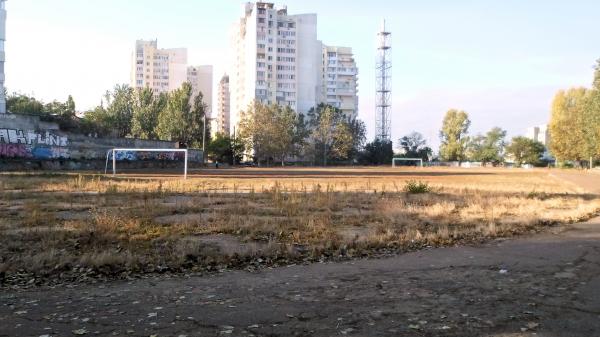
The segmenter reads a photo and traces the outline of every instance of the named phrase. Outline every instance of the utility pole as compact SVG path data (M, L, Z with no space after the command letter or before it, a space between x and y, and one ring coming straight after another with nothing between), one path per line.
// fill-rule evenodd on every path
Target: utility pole
M207 163L206 162L205 148L206 134L206 111L203 116L203 137L202 144L203 160L203 164Z

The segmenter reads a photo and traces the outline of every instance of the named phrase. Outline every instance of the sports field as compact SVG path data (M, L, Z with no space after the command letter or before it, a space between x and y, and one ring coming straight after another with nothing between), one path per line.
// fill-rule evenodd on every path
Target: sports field
M555 176L552 170L535 170L416 168L385 168L275 169L247 168L192 171L188 180L182 180L177 172L159 173L130 172L115 178L85 173L59 174L0 174L0 282L4 285L59 283L107 278L120 278L151 273L179 273L213 271L231 268L255 269L267 266L392 254L434 246L449 246L539 231L546 227L590 218L600 210L600 199Z

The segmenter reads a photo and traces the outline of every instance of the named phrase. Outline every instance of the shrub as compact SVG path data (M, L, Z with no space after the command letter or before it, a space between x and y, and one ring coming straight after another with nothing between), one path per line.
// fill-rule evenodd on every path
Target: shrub
M410 194L421 194L428 193L431 191L431 187L425 182L411 180L406 182L406 184L404 188L405 192L409 193Z

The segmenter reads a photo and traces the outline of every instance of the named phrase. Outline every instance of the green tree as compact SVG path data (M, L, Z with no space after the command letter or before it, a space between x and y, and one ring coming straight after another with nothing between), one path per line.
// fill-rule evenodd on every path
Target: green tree
M362 152L360 160L362 164L371 165L384 165L391 164L394 156L393 145L392 141L386 141L377 139L372 142L366 144L364 149Z
M466 158L465 154L469 140L467 136L470 125L470 121L466 112L453 109L448 111L444 119L442 128L440 132L441 141L440 154L442 159L446 161L462 161Z
M207 149L209 158L215 161L223 163L227 163L233 165L238 162L242 160L241 154L243 151L242 145L229 136L225 135L219 133L210 143Z
M506 149L507 154L511 156L517 166L522 166L523 164L538 165L545 151L545 146L541 143L530 139L525 137L514 137Z
M238 129L238 133L240 138L245 145L246 151L254 154L254 158L259 162L266 161L268 165L271 159L277 159L284 165L286 158L295 152L296 148L295 144L299 141L299 133L298 128L302 127L303 123L300 116L289 107L284 107L277 105L265 105L255 101L243 114Z
M7 97L6 103L7 105L7 110L12 113L16 114L45 115L45 108L43 103L30 96L13 93Z
M310 137L311 141L310 145L316 149L315 154L319 153L323 161L323 165L327 166L328 159L332 158L343 160L348 159L355 147L365 139L359 139L365 135L360 124L352 126L340 110L330 105L320 104L315 108L311 109L308 114L311 133ZM353 132L357 133L354 136Z
M190 83L184 83L182 87L168 94L164 107L160 112L158 118L158 124L156 129L156 133L162 140L177 141L189 147L201 147L205 130L204 127L204 121L206 109L206 105L203 100L203 96L201 93L192 99L193 91ZM206 133L206 140L210 139L209 134L210 131L207 124Z
M106 122L109 124L114 136L123 138L129 136L131 133L131 124L133 113L133 89L126 85L116 85L112 92L108 91L104 98L107 105L106 110Z
M151 89L147 88L135 90L133 97L133 112L131 126L131 136L135 138L144 139L158 139L158 135L156 134L158 123L159 114L164 109L166 102L166 95L162 94L156 97Z
M505 140L507 132L497 127L487 132L485 136L479 135L470 140L468 148L469 156L471 160L481 162L484 164L490 163L497 164L503 162L503 155L506 144Z
M401 137L398 142L399 148L401 153L399 157L406 158L418 158L424 161L429 161L433 153L431 148L427 146L427 142L421 133L416 132L412 132L411 134Z
M347 123L351 134L352 140L352 145L348 157L354 159L358 159L366 141L366 127L365 123L361 120L356 118L348 118Z

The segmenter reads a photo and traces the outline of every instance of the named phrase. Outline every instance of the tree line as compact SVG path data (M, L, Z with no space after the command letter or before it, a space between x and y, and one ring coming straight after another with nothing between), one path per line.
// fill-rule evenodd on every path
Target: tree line
M339 109L329 105L321 104L309 111L306 115L295 112L289 106L267 105L255 101L242 113L237 134L247 157L252 157L257 163L264 163L268 165L277 162L285 166L286 159L294 158L313 165L327 165L332 162L358 162L366 139L366 127L362 121L352 116L347 116Z
M176 141L187 147L201 147L204 135L209 142L207 152L214 161L238 163L244 158L250 158L257 163L272 164L285 164L286 160L293 159L314 165L349 163L368 165L389 165L394 157L417 158L429 161L436 159L456 162L473 161L485 164L499 165L509 160L519 166L524 164L537 165L544 164L545 145L524 137L516 137L507 142L505 130L495 127L484 134L468 135L471 122L466 112L453 109L446 112L440 132L441 145L437 159L421 134L414 132L399 139L396 154L392 142L378 139L366 144L366 128L364 122L351 116L346 116L338 108L322 104L310 110L306 115L295 112L290 107L253 103L241 115L241 120L235 136L217 135L211 141L209 125L204 125L207 108L202 93L194 96L191 84L186 83L173 92L156 95L151 89L134 89L126 85L118 85L111 91L106 92L100 105L84 113L82 118L77 118L75 102L71 96L64 102L54 101L46 104L26 95L14 94L7 96L7 109L13 113L38 115L44 120L56 122L65 130L100 136L127 137L151 140ZM549 127L551 139L549 149L559 163L574 162L591 164L600 158L600 59L596 63L592 88L575 88L559 91L554 98Z
M572 161L582 165L586 164L593 165L600 157L600 59L595 66L594 79L592 88L574 88L559 91L554 98L549 128L551 137L550 146L551 153L555 156L559 165L565 165Z
M201 147L205 129L208 140L209 128L204 129L204 120L207 109L202 92L194 96L192 86L188 83L184 83L180 88L169 93L156 94L150 89L135 89L125 85L118 85L111 91L107 91L103 97L101 104L91 110L84 112L81 118L76 116L75 102L70 95L65 103L55 101L45 104L30 96L19 94L12 94L7 96L7 110L12 113L35 115L40 116L42 120L55 122L59 124L62 130L92 135L100 137L136 138L147 140L160 140L178 142L184 146L197 148Z

